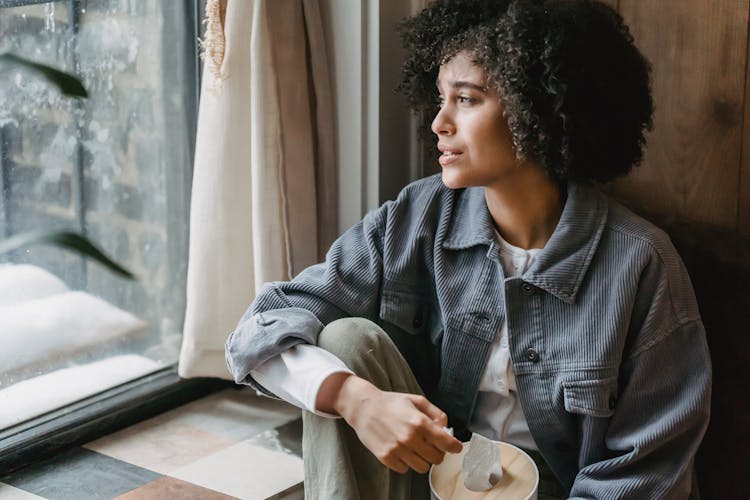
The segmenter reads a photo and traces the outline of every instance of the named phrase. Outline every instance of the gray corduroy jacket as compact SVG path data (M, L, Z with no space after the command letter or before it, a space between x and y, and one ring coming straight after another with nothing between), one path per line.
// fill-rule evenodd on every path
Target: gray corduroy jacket
M590 187L569 183L566 203L557 228L530 268L521 277L505 278L493 226L482 188L447 189L436 175L408 185L397 198L372 212L333 243L325 262L306 269L291 281L266 284L227 341L227 362L235 380L265 392L248 374L259 364L295 344L303 342L314 344L323 325L346 315L364 317L382 324L410 365L427 396L447 413L452 425L461 430L470 422L480 378L503 320L508 322L509 346L521 404L538 449L573 498L684 498L690 493L693 459L709 420L711 369L705 334L689 277L678 255L665 233Z

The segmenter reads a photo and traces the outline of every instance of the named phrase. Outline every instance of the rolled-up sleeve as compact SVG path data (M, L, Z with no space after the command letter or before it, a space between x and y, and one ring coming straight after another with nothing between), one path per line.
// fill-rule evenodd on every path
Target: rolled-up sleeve
M314 344L322 325L315 315L305 309L297 308L285 308L256 313L240 324L237 329L230 334L226 344L226 358L229 369L233 376L236 383L254 385L249 377L249 372L270 358L300 343Z
M269 359L299 343L316 344L318 335L325 324L342 317L357 316L377 320L382 272L383 231L391 203L387 203L370 213L359 223L343 234L328 251L325 262L307 268L291 281L266 284L241 319L236 329L230 333L225 350L227 365L237 383L246 384L268 395L273 395L254 380L250 372Z

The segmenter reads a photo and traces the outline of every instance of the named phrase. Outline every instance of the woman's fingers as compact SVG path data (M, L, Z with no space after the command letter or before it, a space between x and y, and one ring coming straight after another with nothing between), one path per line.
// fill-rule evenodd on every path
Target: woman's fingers
M430 417L415 406L411 417L405 422L398 437L400 457L418 472L426 472L431 464L437 464L443 461L445 453L439 446L460 451L461 445L459 441L443 431L443 427L435 423ZM439 445L434 444L437 439Z
M407 451L402 455L401 460L410 468L414 470L419 473L423 474L428 472L431 464L426 461L416 453Z
M382 391L373 386L364 394L351 396L351 400L342 405L340 413L354 429L362 442L384 465L397 472L403 473L410 468L421 473L427 472L431 464L441 463L446 451L456 452L461 450L461 443L442 430L447 421L445 414L422 396Z
M403 474L407 472L411 468L408 464L399 458L393 458L386 460L381 460L382 463L390 469L398 473Z
M423 396L409 394L409 397L412 402L420 411L426 415L438 425L441 427L445 427L448 423L448 419L446 414L436 406L431 403L428 399Z
M421 473L427 472L431 463L439 463L442 459L443 453L423 441L420 443L410 440L404 439L399 439L381 449L375 455L379 461L393 470L400 473L404 473L410 468Z
M462 450L462 446L461 442L443 430L447 423L447 417L445 413L422 396L410 395L410 399L417 409L432 420L428 423L424 423L420 426L425 440L443 452L458 453Z
M424 473L428 472L430 465L434 463L440 463L444 454L435 448L420 440L422 442L406 441L395 443L383 456L378 457L380 461L393 470L400 473L404 473L410 468L420 473Z
M421 440L413 444L412 450L425 461L431 464L441 464L444 458L445 452L439 449L430 443L424 440Z
M433 425L424 427L424 433L425 440L443 452L454 453L459 453L463 448L462 443L452 435L447 433L442 426Z

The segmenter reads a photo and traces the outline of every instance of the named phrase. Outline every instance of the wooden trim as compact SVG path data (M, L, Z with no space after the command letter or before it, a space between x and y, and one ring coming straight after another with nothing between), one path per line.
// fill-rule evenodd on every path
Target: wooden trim
M744 111L743 120L741 128L741 136L740 169L738 186L739 190L738 217L737 228L741 236L750 237L750 50L750 8L750 2L748 2L748 19L746 49L745 74Z

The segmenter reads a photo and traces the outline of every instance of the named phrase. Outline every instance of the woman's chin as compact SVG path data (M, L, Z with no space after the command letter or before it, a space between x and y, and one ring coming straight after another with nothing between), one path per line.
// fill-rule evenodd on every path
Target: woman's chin
M443 168L441 177L443 182L446 187L453 189L459 189L467 186L461 175L457 175L456 172L451 172L451 169Z

